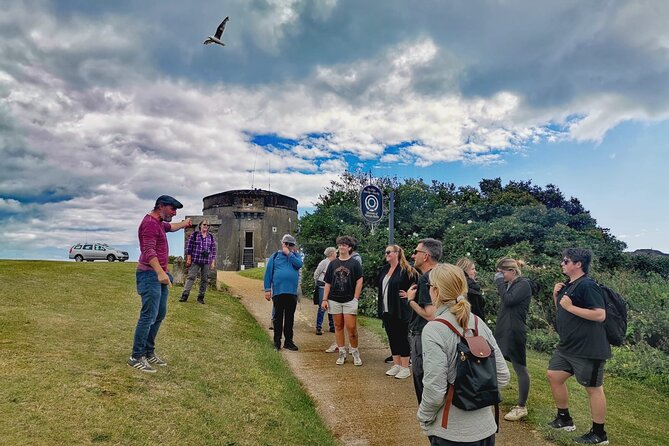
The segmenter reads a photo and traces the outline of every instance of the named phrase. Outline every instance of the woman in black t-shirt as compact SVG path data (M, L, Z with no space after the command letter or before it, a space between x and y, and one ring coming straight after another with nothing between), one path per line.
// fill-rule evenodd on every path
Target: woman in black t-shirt
M355 365L360 367L362 363L358 349L357 316L358 302L362 289L362 265L350 256L355 243L350 236L342 236L337 238L336 242L339 254L339 258L332 261L328 266L324 279L325 284L322 308L333 315L335 326L335 336L339 353L336 363L340 365L344 364L346 359L345 338L344 327L349 335L350 349Z

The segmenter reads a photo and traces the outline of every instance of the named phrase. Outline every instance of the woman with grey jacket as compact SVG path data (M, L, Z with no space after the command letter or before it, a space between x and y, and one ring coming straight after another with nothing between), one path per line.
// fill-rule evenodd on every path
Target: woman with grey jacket
M527 326L526 321L532 294L531 286L528 279L521 277L521 268L524 262L506 257L497 262L497 273L495 277L495 282L500 298L500 304L496 324L495 337L505 359L511 362L518 379L518 403L503 418L508 421L517 421L528 416L528 411L526 405L530 388L530 377L527 370L526 361Z
M453 405L448 409L447 428L443 427L442 421L445 405L445 396L449 385L455 382L457 363L456 356L459 337L445 325L436 321L430 321L424 328L422 334L423 360L424 375L423 380L424 387L421 401L417 415L421 427L433 446L446 446L464 444L475 446L494 446L497 427L493 411L490 406L475 410L465 411ZM436 309L435 318L446 320L461 332L475 328L475 317L471 312L471 306L465 297L467 293L467 282L462 269L451 264L439 264L429 272L429 290L431 299ZM506 386L509 380L509 371L491 331L483 321L478 319L478 333L489 342L494 352L498 384L500 388Z

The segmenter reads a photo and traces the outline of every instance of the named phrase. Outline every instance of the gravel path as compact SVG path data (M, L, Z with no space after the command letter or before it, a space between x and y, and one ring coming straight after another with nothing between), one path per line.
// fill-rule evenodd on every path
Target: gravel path
M336 355L323 352L334 340L334 334L325 332L322 336L315 335L315 320L316 308L309 299L302 299L295 314L295 342L299 347L299 352L280 350L294 373L316 403L319 412L336 437L345 445L413 445L428 444L427 438L423 436L416 420L417 403L411 378L401 380L385 376L388 365L383 362L390 350L377 336L363 328L359 328L360 348L363 366L355 367L349 354L346 364L339 366L335 365ZM260 281L243 277L234 272L218 272L218 280L226 284L272 338L272 333L269 329L271 306L264 298ZM551 446L523 423L510 423L503 421L496 441L496 445L533 446Z

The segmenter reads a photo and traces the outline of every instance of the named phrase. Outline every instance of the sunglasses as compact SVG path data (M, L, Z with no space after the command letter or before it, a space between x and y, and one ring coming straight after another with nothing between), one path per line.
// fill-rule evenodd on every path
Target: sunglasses
M295 246L295 244L293 243L284 243L286 246L291 247Z
M386 250L385 253L385 255L390 255L388 254L399 252L397 251Z
M419 253L429 254L425 251L416 249L416 250L413 251L414 256L415 255Z
M210 225L208 224L201 224L202 227L207 227Z
M565 264L574 263L571 259L565 258L563 258L561 262L561 264Z

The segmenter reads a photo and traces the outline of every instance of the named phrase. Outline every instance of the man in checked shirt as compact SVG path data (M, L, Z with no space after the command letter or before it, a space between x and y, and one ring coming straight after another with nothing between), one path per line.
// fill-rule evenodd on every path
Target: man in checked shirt
M200 274L200 285L197 302L204 305L204 298L208 282L208 277L210 269L215 269L215 263L217 252L216 242L212 234L208 233L209 225L209 219L203 219L198 226L198 230L194 232L189 238L186 247L186 262L185 266L189 268L187 280L181 297L179 302L186 302L189 296L190 291L199 272Z

